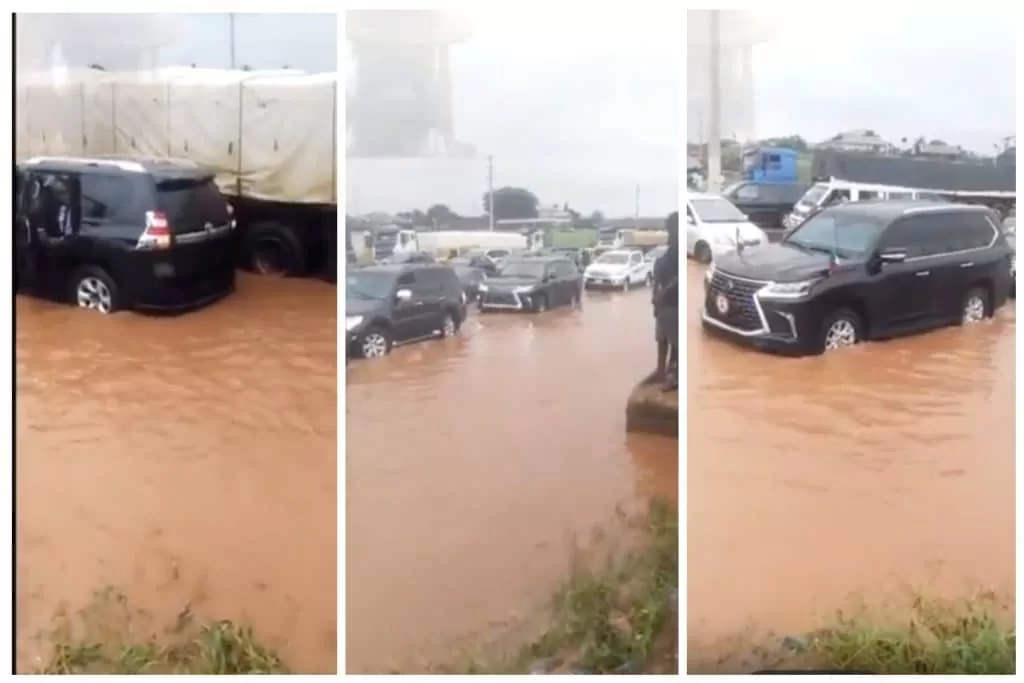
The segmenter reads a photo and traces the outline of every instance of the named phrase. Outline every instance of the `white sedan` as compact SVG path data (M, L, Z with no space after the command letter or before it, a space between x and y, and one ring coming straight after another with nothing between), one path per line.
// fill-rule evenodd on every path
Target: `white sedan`
M602 254L584 270L584 288L614 288L628 291L632 285L648 286L653 279L652 263L645 260L642 251L635 249L610 250Z
M739 245L750 246L769 243L765 232L749 221L748 217L729 201L723 197L691 192L687 196L686 216L687 232L687 253L700 263L710 263L719 254L735 251Z

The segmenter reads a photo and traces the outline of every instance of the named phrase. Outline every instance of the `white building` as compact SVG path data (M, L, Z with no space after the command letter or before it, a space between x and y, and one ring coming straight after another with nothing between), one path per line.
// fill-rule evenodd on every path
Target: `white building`
M819 144L817 148L880 154L890 154L894 149L893 144L885 140L872 130L861 129L841 133Z

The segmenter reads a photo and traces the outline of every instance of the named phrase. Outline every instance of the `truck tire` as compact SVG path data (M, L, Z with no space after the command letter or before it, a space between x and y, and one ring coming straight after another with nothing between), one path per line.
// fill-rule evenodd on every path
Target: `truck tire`
M291 227L278 222L263 222L250 225L247 232L245 243L245 252L246 260L254 272L263 275L281 277L299 277L306 273L306 253L302 242Z

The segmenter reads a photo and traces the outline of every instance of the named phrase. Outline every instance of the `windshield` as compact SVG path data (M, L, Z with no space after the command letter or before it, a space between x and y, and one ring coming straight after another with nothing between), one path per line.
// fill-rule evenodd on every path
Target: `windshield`
M629 263L630 254L623 252L609 252L603 254L596 259L595 263L600 264L612 264L619 265Z
M498 274L501 277L505 277L541 279L545 271L545 263L536 261L526 260L509 261L501 268Z
M367 300L383 300L389 298L395 279L394 273L376 271L356 270L346 275L345 293L347 298Z
M694 211L703 223L725 223L742 222L747 220L745 215L729 201L721 198L703 198L690 200Z
M825 210L804 222L784 239L784 243L806 250L832 254L845 258L856 258L866 256L885 227L884 221L867 215L845 211Z
M828 186L823 184L816 184L811 187L800 199L797 203L802 205L815 206L822 200L828 191Z

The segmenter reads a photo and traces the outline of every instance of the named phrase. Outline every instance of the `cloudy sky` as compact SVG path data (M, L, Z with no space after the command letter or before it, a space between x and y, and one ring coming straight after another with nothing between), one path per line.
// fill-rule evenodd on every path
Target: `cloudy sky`
M636 184L640 186L640 213L662 215L676 209L679 126L679 70L683 61L678 28L641 11L622 15L606 11L582 17L555 5L541 17L513 9L471 13L472 37L450 50L456 138L479 149L479 157L472 160L347 160L348 208L358 212L403 210L441 201L463 214L479 214L487 180L487 155L493 155L495 186L512 185L530 188L545 203L565 203L585 213L598 208L608 215L633 215Z
M922 135L988 153L1002 136L1015 133L1015 18L1013 14L948 16L920 12L913 17L874 12L848 12L833 19L804 11L779 11L759 15L775 32L774 38L756 47L753 55L756 135L764 137L797 133L818 142L840 131L863 128L872 129L893 142Z

